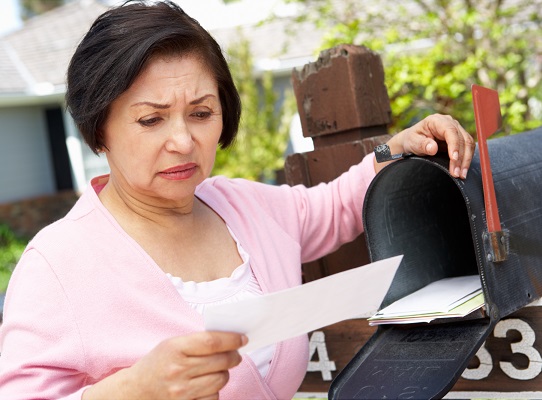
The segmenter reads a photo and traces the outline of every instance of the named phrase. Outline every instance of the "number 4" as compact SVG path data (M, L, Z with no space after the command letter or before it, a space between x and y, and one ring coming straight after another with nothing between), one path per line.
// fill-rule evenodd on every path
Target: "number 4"
M319 361L309 361L307 370L309 372L321 371L323 381L331 381L332 377L331 372L336 370L335 361L329 361L329 358L325 341L325 337L324 332L317 331L312 333L311 338L310 336L309 360L317 353Z

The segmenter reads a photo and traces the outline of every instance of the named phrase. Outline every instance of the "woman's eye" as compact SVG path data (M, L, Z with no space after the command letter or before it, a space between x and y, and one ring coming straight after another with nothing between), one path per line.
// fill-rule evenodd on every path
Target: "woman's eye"
M191 115L197 118L201 120L209 118L212 114L210 111L199 111L191 113L193 114Z
M152 117L154 118L140 119L138 122L139 124L143 126L148 127L155 125L159 122L160 118L156 117Z

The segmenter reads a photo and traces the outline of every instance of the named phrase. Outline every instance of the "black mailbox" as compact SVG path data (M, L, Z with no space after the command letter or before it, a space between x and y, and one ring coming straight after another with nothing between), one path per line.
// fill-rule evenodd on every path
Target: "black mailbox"
M382 325L332 383L329 392L330 399L384 399L401 398L426 399L443 397L452 387L498 321L542 296L542 128L527 132L487 141L499 216L505 235L498 238L506 252L505 260L495 260L487 225L479 150L477 150L466 180L454 179L448 172L449 159L441 157L409 157L391 164L380 172L369 187L365 200L363 214L370 259L374 261L402 254L404 257L382 306L386 306L432 282L448 277L479 274L485 301L485 311L460 319L412 325Z

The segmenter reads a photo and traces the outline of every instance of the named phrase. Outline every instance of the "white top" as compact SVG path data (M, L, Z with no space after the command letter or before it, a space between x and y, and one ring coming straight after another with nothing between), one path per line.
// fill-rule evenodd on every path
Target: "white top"
M238 251L243 263L234 270L230 277L217 279L212 281L204 282L197 282L191 281L183 282L180 277L175 277L168 273L167 275L179 293L188 304L195 310L203 315L204 308L210 305L235 302L241 300L262 295L263 293L259 284L250 266L250 259L249 255L242 247L228 226L229 231L236 243ZM258 369L262 377L266 376L275 349L275 345L271 345L260 349L247 353Z

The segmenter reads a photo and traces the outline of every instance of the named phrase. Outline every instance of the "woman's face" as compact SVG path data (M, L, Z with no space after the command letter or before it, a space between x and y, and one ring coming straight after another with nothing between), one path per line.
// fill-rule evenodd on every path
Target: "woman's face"
M117 187L133 196L153 198L159 201L178 201L194 195L195 187L211 174L218 143L222 130L222 113L217 84L214 78L196 57L173 57L153 59L136 79L129 89L112 102L104 128L105 150L111 172L110 178Z

